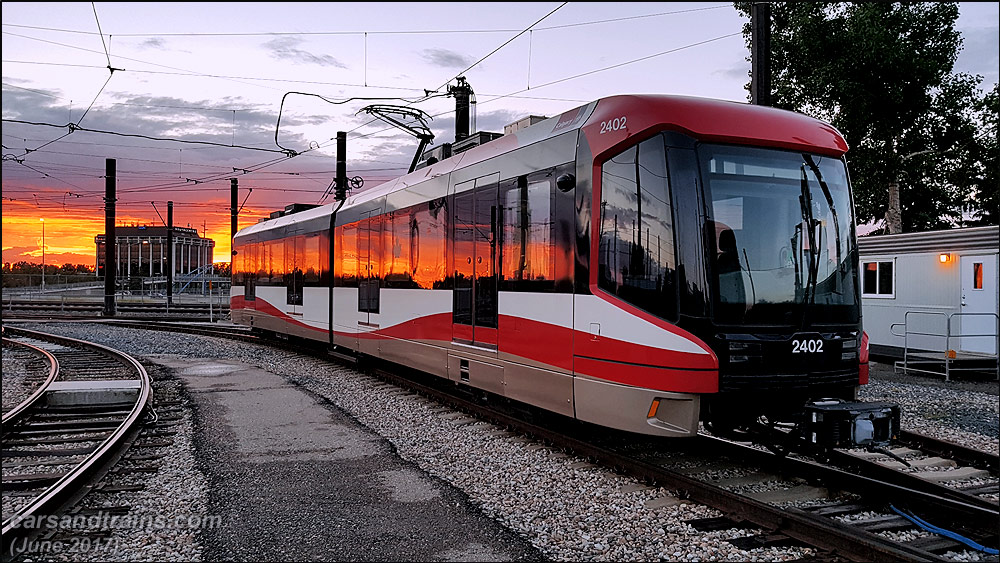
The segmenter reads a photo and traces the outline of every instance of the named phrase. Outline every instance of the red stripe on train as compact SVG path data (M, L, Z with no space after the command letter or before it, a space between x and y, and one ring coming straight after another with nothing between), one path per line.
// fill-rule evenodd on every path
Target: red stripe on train
M601 336L597 337L565 327L506 315L499 315L499 330L477 328L475 332L485 331L492 340L499 336L499 351L556 368L618 383L666 391L685 392L718 392L717 362L713 354L696 354L641 345ZM455 337L471 339L471 327L452 324L452 313L437 313L367 332L359 332L356 337L370 339L387 338L432 342L445 346ZM291 317L258 297L256 312L279 318L300 327L325 332ZM233 297L232 308L239 308L243 297ZM356 335L337 331L338 335L352 337Z
M576 356L575 361L575 373L626 385L670 392L697 393L718 393L718 370L706 370L674 369L645 365L637 365Z

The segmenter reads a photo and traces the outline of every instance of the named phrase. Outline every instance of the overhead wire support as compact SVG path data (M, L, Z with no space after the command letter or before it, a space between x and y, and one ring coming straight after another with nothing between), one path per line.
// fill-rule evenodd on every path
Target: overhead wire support
M365 112L387 123L403 130L417 138L419 143L416 153L410 165L408 172L412 172L415 168L424 149L435 138L426 122L432 119L427 113L419 109L400 106L376 104L364 107L358 113ZM418 121L416 125L409 125L391 116L398 115L403 118L407 118Z
M563 3L512 37L489 53L478 60L448 80L434 91L438 91L444 88L453 80L461 76L482 62L525 33L526 33L566 5L568 2Z

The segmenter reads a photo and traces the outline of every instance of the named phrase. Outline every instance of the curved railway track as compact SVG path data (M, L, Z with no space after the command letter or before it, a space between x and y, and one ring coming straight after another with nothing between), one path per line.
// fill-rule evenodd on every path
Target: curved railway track
M1000 517L996 499L998 456L904 432L906 450L896 449L894 455L935 474L932 479L918 476L918 470L887 457L836 451L826 464L793 456L780 456L764 449L704 435L689 441L646 439L581 425L540 412L500 409L477 400L480 393L456 394L454 383L410 372L401 376L396 368L371 361L365 366L389 382L547 443L649 483L674 491L676 495L715 508L725 517L690 524L703 529L744 526L760 527L765 533L742 540L747 548L792 542L812 546L827 558L856 561L941 561L945 552L979 548L996 549ZM192 333L257 342L329 357L327 351L314 347L295 347L285 340L274 341L240 328L224 331L178 323L117 323L122 326ZM968 481L973 472L986 484L962 487L940 478L944 471L960 470L956 479ZM924 464L914 463L921 455L942 460ZM950 528L930 531L932 522ZM736 477L714 478L736 470Z
M57 300L10 300L3 303L2 308L5 318L42 319L60 319L101 318L105 307L103 300L72 298ZM144 302L118 301L116 305L116 314L124 318L136 320L146 319L155 320L171 319L204 320L209 321L229 317L229 303L175 303L168 305L164 302Z
M28 397L2 416L3 489L3 522L2 537L5 550L17 540L43 531L41 524L86 494L90 487L105 474L123 453L142 425L144 411L151 402L151 381L144 368L135 359L110 348L87 342L24 329L4 326L4 339L32 348L49 362L49 377Z

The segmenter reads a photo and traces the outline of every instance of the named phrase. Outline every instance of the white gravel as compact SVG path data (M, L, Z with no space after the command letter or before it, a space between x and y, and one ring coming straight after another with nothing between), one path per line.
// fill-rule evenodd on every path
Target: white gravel
M14 344L8 344L5 340L2 346L2 410L4 414L15 407L33 393L47 374L46 365L41 357L28 349Z
M898 403L901 408L901 427L908 430L1000 455L1000 403L996 394L961 389L958 385L951 388L942 382L932 385L924 385L915 377L913 382L900 381L900 377L888 375L891 368L878 370L886 375L887 379L881 379L874 374L869 384L861 388L858 399L866 401L885 401Z

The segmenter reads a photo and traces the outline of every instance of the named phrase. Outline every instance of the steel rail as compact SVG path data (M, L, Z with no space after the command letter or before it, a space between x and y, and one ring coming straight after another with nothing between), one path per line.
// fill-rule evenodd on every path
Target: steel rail
M937 456L952 459L963 464L987 470L994 476L1000 475L1000 455L993 454L977 450L947 441L907 431L900 431L899 440L903 444Z
M2 416L2 428L6 428L10 425L16 424L19 420L22 413L37 402L45 393L51 383L56 380L59 373L59 361L48 351L25 342L18 341L4 336L2 341L18 346L27 348L43 356L50 366L49 372L45 380L25 399Z
M5 331L48 341L93 349L121 360L134 370L140 381L138 398L129 413L118 427L86 458L44 492L3 522L2 537L4 545L11 545L15 538L27 536L36 530L21 525L22 521L39 522L41 517L53 514L84 487L91 479L107 468L108 464L114 460L128 442L127 438L137 429L144 410L149 403L152 391L151 380L143 366L135 359L119 351L94 343L21 328L4 327Z
M386 370L382 361L373 359L369 369L384 379L448 405L563 448L579 456L595 460L638 479L676 491L679 496L719 510L731 519L781 534L836 556L855 561L946 561L933 553L890 540L832 519L793 509L782 509L726 490L716 486L542 426L526 422L520 418L460 397L433 384L428 385ZM740 456L750 456L757 463L777 470L822 480L832 486L902 505L923 507L964 520L980 521L997 519L996 511L892 483L854 474L813 462L780 457L771 453L723 440L719 440L742 448ZM288 341L281 341L280 346L329 357L319 346L290 346ZM185 330L164 325L132 324L136 328L163 330ZM219 331L209 335L248 341L246 336ZM272 345L271 341L262 338L258 343ZM212 333L211 329L203 329L200 334Z

